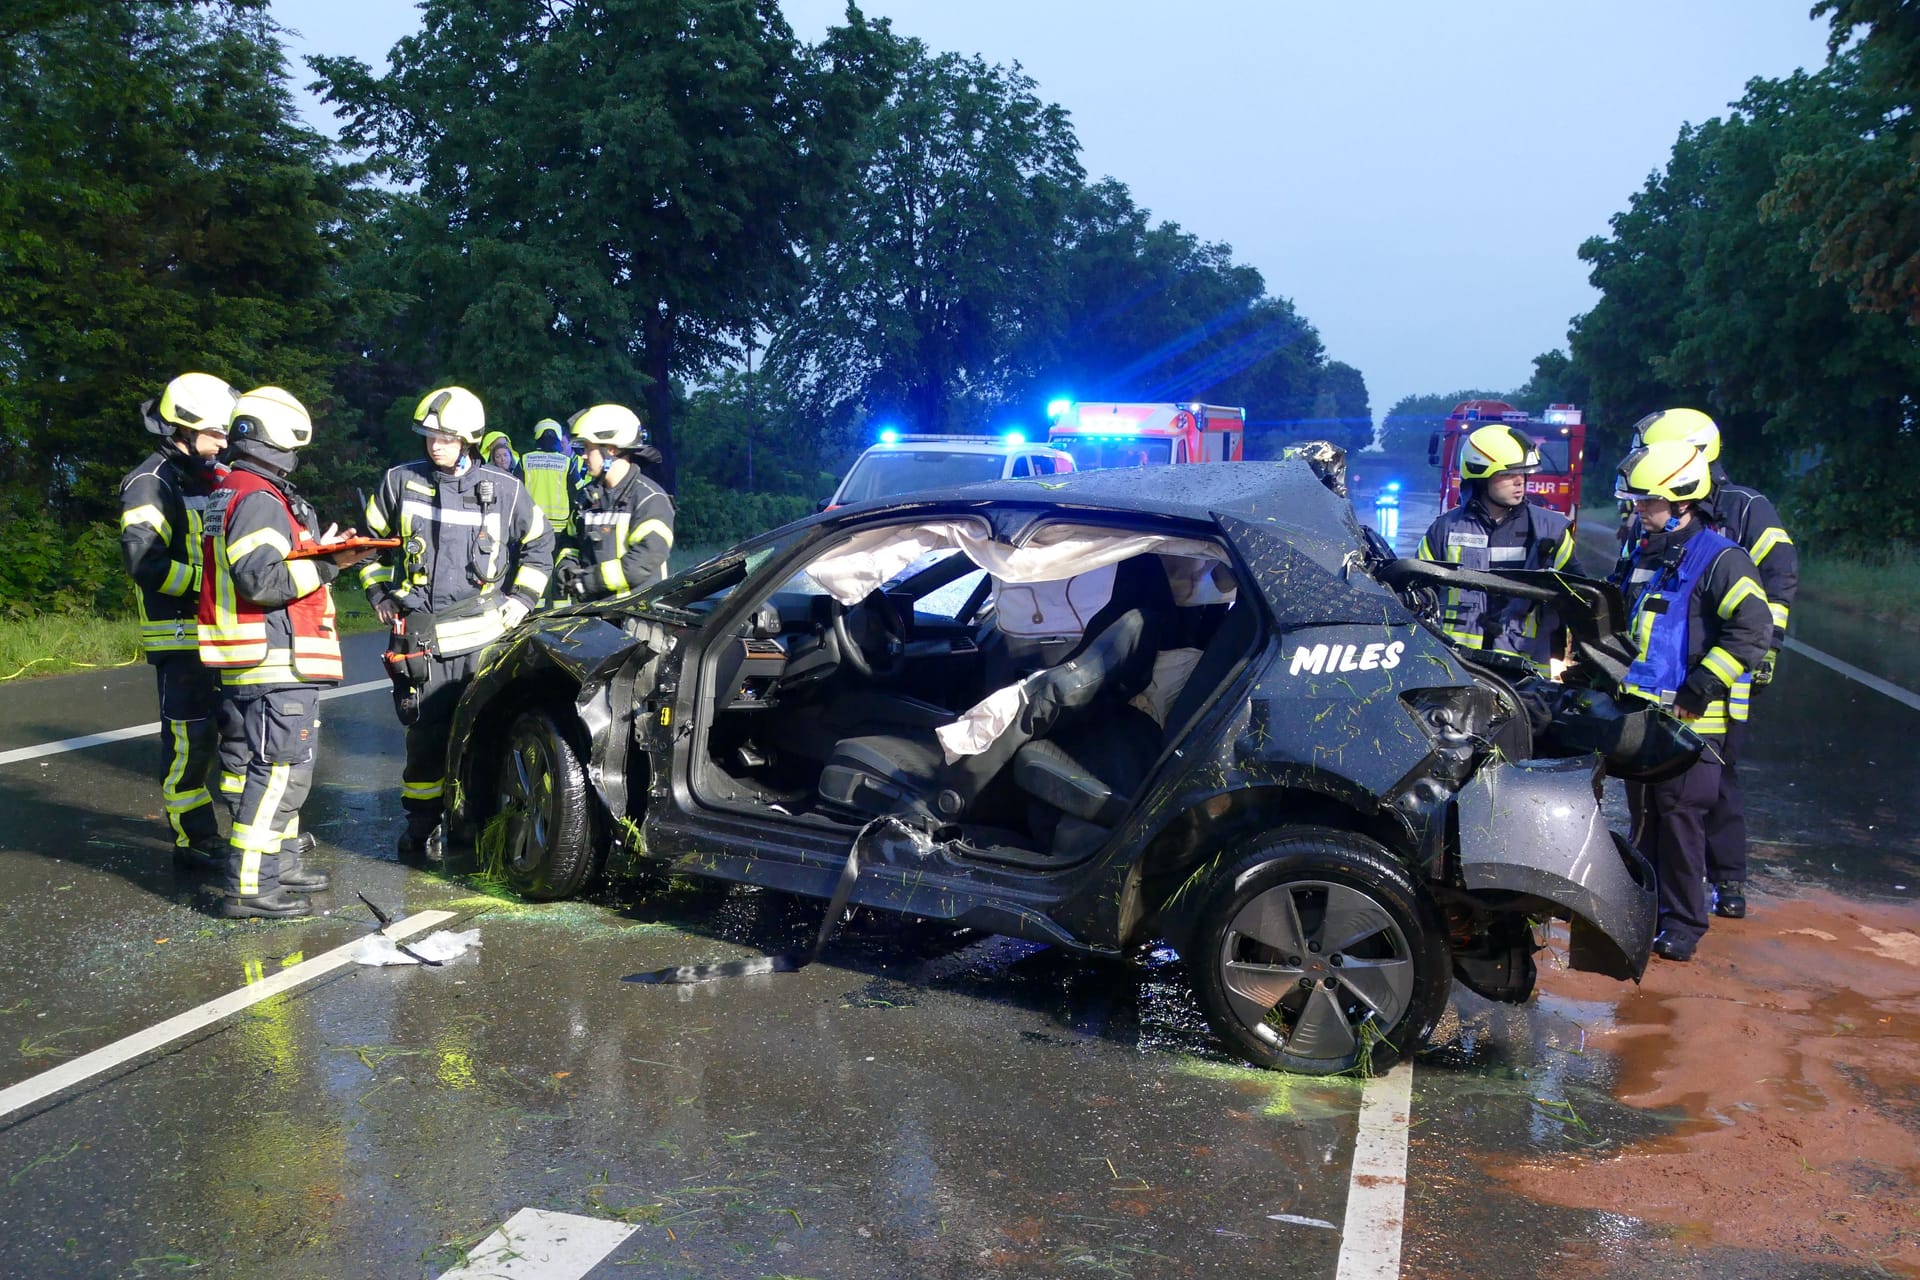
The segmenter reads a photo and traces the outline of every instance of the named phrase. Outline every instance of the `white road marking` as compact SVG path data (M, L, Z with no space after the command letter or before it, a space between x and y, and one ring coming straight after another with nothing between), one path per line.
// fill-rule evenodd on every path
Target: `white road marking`
M1383 1076L1368 1079L1363 1091L1347 1206L1335 1280L1398 1280L1403 1239L1412 1064L1404 1061Z
M1802 654L1850 679L1893 699L1914 710L1920 710L1920 696L1821 650L1789 637L1784 642L1786 649Z
M442 1274L439 1280L579 1280L639 1229L635 1226L579 1215L524 1208L469 1252L466 1263Z
M37 745L0 751L0 766L157 734L161 727L158 721L70 738ZM319 697L323 700L355 695L379 689L391 689L390 680L382 679L321 690Z
M172 1042L206 1028L235 1013L352 964L360 938L275 973L270 976L0 1091L0 1120L51 1095L81 1083ZM388 938L402 939L456 918L456 913L429 909L394 922L383 931Z

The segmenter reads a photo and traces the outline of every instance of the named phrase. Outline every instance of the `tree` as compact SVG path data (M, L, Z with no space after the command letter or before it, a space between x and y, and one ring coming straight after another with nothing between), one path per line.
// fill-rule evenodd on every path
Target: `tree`
M795 314L774 332L767 366L823 415L891 417L921 431L978 430L996 426L993 416L1023 393L1049 355L1060 321L1063 283L1058 252L1067 210L1083 178L1067 113L1036 98L1033 81L1019 71L952 54L933 55L914 40L906 45L904 67L866 133L863 166L836 239L814 247L810 283Z
M1540 354L1533 359L1534 371L1528 382L1502 398L1538 418L1549 405L1560 403L1585 407L1591 395L1591 382L1585 370L1564 351L1555 350Z
M263 0L202 3L119 1L89 4L42 3L10 15L0 30L0 433L0 517L80 526L109 518L115 508L118 477L153 443L139 430L136 407L178 372L197 368L248 386L270 381L291 388L324 418L343 305L333 277L337 240L351 220L349 176L332 163L326 141L295 123L275 25Z
M1812 12L1831 17L1830 51L1836 58L1858 27L1869 28L1847 60L1857 67L1862 100L1847 135L1782 159L1778 182L1762 203L1770 217L1805 222L1814 267L1824 280L1844 283L1856 307L1903 316L1911 324L1920 324L1920 0L1821 0Z
M1426 458L1430 434L1441 429L1453 407L1464 401L1478 399L1504 400L1510 393L1482 390L1462 390L1451 393L1404 396L1389 409L1382 423L1380 442L1383 452L1402 458Z
M1339 361L1330 361L1322 369L1311 418L1312 429L1351 452L1357 452L1371 444L1374 430L1364 377L1356 368Z
M345 123L342 137L415 192L394 206L385 253L389 274L413 298L386 335L398 360L480 392L495 420L513 426L608 399L638 404L674 481L672 377L700 375L739 352L742 338L782 310L800 280L803 247L824 243L854 172L857 137L887 83L896 43L854 11L816 47L798 42L773 0L426 0L421 32L396 44L383 77L350 57L310 60Z

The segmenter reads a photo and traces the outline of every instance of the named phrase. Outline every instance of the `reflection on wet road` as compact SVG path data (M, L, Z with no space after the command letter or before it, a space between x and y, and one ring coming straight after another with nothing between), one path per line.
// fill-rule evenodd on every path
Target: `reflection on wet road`
M335 915L274 926L211 921L169 869L148 773L151 746L127 741L0 768L0 1089L354 939L370 926L350 892L410 911L442 908L481 932L481 948L440 970L353 968L259 1003L204 1033L0 1122L0 1273L43 1276L439 1277L523 1209L582 1215L630 1228L589 1276L1336 1276L1357 1137L1361 1085L1243 1070L1212 1047L1170 951L1102 965L1010 940L862 912L806 971L690 987L639 987L618 979L640 969L761 954L801 944L818 924L818 905L760 892L621 884L593 902L524 906L392 862L400 739L386 697L374 692L329 703L328 753L308 816L338 886ZM1911 1237L1861 1206L1901 1205L1917 1178L1896 1144L1920 1124L1912 1026L1920 1025L1920 844L1909 752L1920 715L1792 654L1757 719L1748 772L1757 879L1753 919L1717 923L1694 966L1659 965L1642 988L1577 979L1548 965L1542 998L1519 1010L1461 995L1414 1075L1403 1275L1852 1276L1916 1268ZM151 719L151 677L137 671L39 682L24 701L0 693L0 747L13 748ZM1406 495L1400 541L1416 540L1433 513ZM1745 1184L1708 1178L1728 1166L1765 1173ZM364 643L348 680L368 679Z

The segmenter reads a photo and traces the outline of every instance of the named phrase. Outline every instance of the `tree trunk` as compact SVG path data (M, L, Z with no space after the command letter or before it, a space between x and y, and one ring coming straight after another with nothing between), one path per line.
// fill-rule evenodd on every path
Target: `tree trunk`
M671 417L672 403L670 376L674 343L674 321L670 312L662 313L650 308L643 319L642 369L651 380L643 393L644 417L652 442L662 459L653 478L671 495L677 491L677 452L673 444Z

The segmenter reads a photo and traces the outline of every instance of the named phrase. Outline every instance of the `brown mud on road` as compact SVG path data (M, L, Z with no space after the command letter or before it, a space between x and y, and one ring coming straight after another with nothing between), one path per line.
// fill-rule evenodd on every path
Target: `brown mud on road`
M1587 1046L1618 1057L1620 1102L1680 1117L1673 1132L1602 1157L1525 1162L1492 1170L1516 1192L1544 1203L1628 1216L1675 1229L1685 1239L1831 1261L1844 1259L1920 1276L1920 907L1858 903L1826 892L1781 897L1754 893L1752 916L1740 921L1717 920L1692 963L1654 961L1639 988L1543 965L1542 992L1615 1006L1612 1025L1588 1028Z

